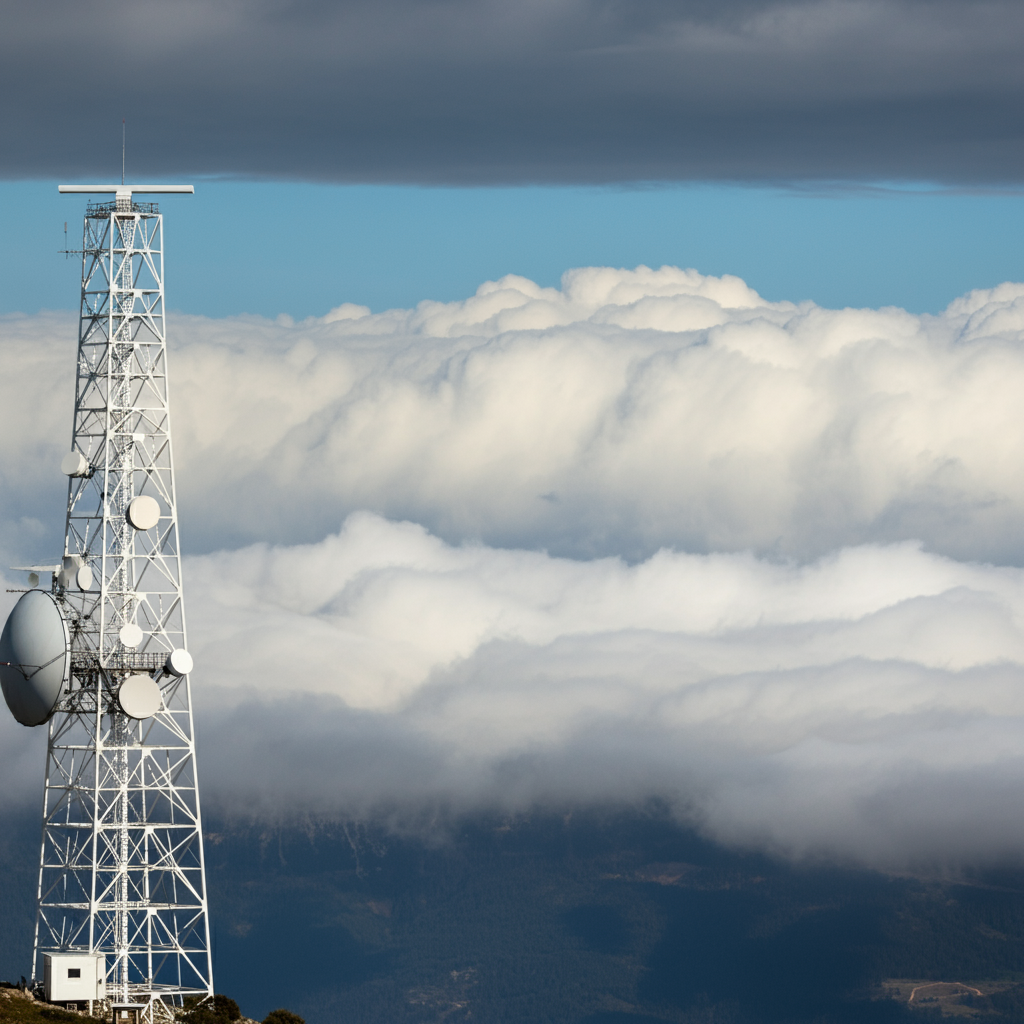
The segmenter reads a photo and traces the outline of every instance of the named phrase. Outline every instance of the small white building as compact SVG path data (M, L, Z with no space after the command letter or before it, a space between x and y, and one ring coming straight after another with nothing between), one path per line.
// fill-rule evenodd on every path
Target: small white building
M44 997L48 1002L61 1003L93 1001L106 998L106 957L102 955L68 953L64 954L44 954Z

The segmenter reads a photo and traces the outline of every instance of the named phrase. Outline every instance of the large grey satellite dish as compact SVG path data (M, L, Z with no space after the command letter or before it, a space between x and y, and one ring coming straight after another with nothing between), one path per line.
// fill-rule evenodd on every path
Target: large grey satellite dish
M161 708L161 693L159 687L152 677L146 674L136 674L127 677L119 687L117 695L118 703L125 714L134 719L141 720L151 717Z
M70 643L67 622L56 601L50 594L40 591L31 591L24 594L12 610L0 637L0 682L7 705L17 721L26 726L40 725L48 720L68 681L70 674Z

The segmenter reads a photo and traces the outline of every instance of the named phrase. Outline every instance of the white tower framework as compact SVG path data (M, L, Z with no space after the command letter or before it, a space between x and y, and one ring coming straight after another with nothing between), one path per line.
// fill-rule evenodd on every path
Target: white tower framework
M143 1004L151 1021L159 999L177 1004L182 996L213 994L212 965L185 623L172 454L164 306L162 217L154 203L135 202L133 193L192 192L192 186L60 186L62 192L109 193L113 200L89 202L84 220L80 325L72 445L62 467L70 478L63 563L55 573L52 592L67 620L71 676L49 722L33 971L39 979L46 953L86 953L106 956L106 991L115 1003Z

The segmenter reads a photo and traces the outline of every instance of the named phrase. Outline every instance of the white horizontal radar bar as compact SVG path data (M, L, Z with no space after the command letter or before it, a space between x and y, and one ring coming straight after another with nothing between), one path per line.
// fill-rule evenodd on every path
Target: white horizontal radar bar
M94 194L98 193L119 194L137 194L194 193L194 185L168 185L164 184L142 185L90 184L58 185L58 193L79 193Z

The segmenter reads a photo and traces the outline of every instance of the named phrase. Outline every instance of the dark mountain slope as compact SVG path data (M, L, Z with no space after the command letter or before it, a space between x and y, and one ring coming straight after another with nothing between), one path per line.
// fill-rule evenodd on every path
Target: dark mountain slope
M282 828L212 822L207 850L218 989L237 998L245 1015L259 1019L275 1006L288 1005L312 1024L386 1024L474 1021L498 1024L641 1024L654 1020L697 1024L866 1024L913 1020L921 1024L942 1013L992 1022L1024 1022L1024 932L1024 869L1008 868L947 883L823 866L792 866L761 855L732 852L705 841L653 808L646 811L538 814L513 820L482 816L462 820L428 839L394 836L378 826L321 824ZM25 971L31 932L32 869L37 831L23 820L0 841L5 902L0 969L13 979ZM909 993L925 981L961 982L976 988L921 989L908 1009Z

